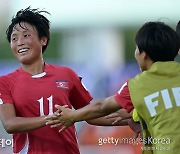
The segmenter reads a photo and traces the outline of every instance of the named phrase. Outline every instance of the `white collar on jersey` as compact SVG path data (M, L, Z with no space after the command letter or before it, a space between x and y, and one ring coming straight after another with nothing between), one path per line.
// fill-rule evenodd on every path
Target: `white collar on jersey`
M46 75L46 72L42 72L44 73L37 74L32 76L32 78L40 78Z

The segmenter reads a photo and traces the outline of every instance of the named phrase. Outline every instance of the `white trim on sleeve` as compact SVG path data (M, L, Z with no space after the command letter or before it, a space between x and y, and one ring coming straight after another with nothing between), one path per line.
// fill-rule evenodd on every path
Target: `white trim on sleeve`
M127 82L125 82L121 87L119 91L118 92L119 95L121 92L127 84Z

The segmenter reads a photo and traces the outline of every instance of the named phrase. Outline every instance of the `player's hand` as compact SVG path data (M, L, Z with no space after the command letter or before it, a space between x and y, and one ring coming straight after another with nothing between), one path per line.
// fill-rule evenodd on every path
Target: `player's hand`
M134 138L137 139L138 137L139 135L141 139L142 137L142 132L141 125L135 122L133 122L135 121L131 118L128 122L129 127L134 131Z
M107 119L112 119L113 120L112 124L114 125L121 121L122 120L128 119L131 118L131 114L127 113L125 109L122 109L118 110L119 111L113 113L106 116Z
M58 109L53 115L50 115L45 118L47 122L46 121L46 125L51 125L50 127L52 128L62 126L62 128L58 131L61 132L65 130L65 129L74 124L74 120L73 122L72 119L71 112L73 112L73 110L63 106L57 105L54 106Z

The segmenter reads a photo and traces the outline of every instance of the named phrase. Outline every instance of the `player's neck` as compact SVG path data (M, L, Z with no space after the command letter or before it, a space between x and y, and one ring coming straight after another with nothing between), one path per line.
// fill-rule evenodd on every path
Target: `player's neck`
M43 60L41 61L39 61L35 63L28 65L22 64L21 66L24 71L30 73L32 75L36 75L44 72L44 69L45 65Z
M147 70L149 70L154 62L151 60L147 62Z

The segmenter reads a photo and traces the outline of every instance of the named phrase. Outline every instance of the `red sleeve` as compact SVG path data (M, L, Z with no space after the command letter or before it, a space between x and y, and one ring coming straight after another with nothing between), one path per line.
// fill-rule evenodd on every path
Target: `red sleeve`
M114 97L118 104L125 109L126 109L126 110L128 113L132 111L133 108L134 110L134 107L132 103L128 87L128 82L124 83L123 85L118 92Z
M10 89L9 86L9 84L7 82L8 79L4 78L6 77L0 77L0 104L11 103L13 104L13 99L11 93L9 89Z
M92 99L92 97L85 87L84 86L82 82L81 81L82 77L81 79L75 72L71 70L70 74L73 82L72 88L70 92L70 99L72 106L76 109L82 108L83 107L89 104Z

